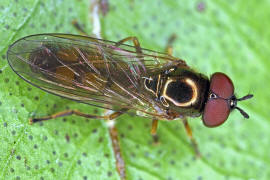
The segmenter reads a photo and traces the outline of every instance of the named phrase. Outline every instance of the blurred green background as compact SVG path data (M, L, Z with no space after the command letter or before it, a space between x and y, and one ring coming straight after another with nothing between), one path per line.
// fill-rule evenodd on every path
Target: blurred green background
M109 10L106 15L100 15L103 38L116 41L129 36L137 36L141 43L142 47L163 52L169 37L174 33L178 36L174 44L174 56L184 59L190 66L203 73L209 75L217 71L221 71L229 75L234 82L237 95L242 96L252 92L255 97L238 105L251 115L249 120L244 119L239 112L233 112L226 123L220 127L211 129L204 127L199 118L189 120L203 157L197 160L181 123L177 121L171 122L161 122L158 131L160 138L160 143L154 146L150 133L150 119L125 115L118 119L117 125L122 153L126 164L127 179L165 179L169 180L180 179L270 179L270 169L269 142L270 132L269 109L270 91L269 87L270 49L270 2L266 0L261 1L249 0L208 1L170 0L109 0ZM69 108L75 108L90 113L102 113L103 110L80 104L45 93L21 80L11 69L7 64L6 53L8 46L17 39L24 36L37 33L58 32L80 34L71 23L75 19L91 35L91 3L86 0L27 0L23 1L15 0L0 0L0 140L0 179L119 179L115 166L115 160L106 124L102 121L85 119L74 116L50 121L30 126L28 122L29 117L48 115Z

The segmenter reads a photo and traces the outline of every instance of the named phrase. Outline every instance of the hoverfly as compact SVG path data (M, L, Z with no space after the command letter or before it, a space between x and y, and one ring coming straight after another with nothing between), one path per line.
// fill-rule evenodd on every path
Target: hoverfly
M153 51L141 48L138 40L134 37L127 38L118 42L115 42L83 36L63 34L39 34L25 37L18 40L10 46L7 53L8 61L13 71L19 75L22 79L39 88L53 94L87 104L107 109L113 110L115 112L106 116L98 116L86 114L75 110L70 110L44 117L31 119L32 122L36 122L73 114L89 118L93 118L114 119L124 113L131 111L137 111L139 115L153 118L152 127L152 133L155 134L157 126L158 120L173 120L179 118L202 116L202 120L205 126L210 127L215 127L220 125L225 122L232 110L237 109L245 118L249 118L248 114L237 106L237 102L254 97L250 94L238 99L234 93L234 86L230 78L225 74L218 72L214 73L209 79L204 75L193 70L182 60L167 54ZM184 123L190 137L191 137L191 132L186 120ZM123 43L129 40L133 40L134 47Z

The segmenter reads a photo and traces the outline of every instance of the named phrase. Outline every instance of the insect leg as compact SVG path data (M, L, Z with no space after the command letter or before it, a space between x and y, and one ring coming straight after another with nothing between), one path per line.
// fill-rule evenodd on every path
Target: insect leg
M182 121L184 125L186 132L191 142L197 157L200 157L200 154L196 140L194 139L192 135L192 131L187 121L186 117L184 117L183 121Z
M120 46L122 44L127 41L133 41L133 43L136 49L136 51L138 54L142 54L142 50L139 42L137 38L132 36L130 37L128 37L117 42L116 45L116 46Z
M175 41L177 37L176 34L172 34L168 40L165 51L168 55L172 56L173 52L173 50L172 45L174 41Z
M158 120L157 119L153 119L152 122L151 133L152 135L156 135L156 133L158 126Z
M132 37L128 37L119 41L114 45L119 46L122 44L127 41L132 41L136 50L137 56L136 61L137 59L138 63L143 70L145 71L146 67L145 69L144 59L141 46L140 47L139 39L138 41L137 37L131 36Z
M81 112L77 110L68 110L60 112L47 116L39 118L30 118L29 123L30 121L30 124L42 121L44 121L57 118L59 117L63 117L71 115L75 115L84 117L94 119L101 119L110 120L114 119L118 117L127 111L129 110L126 108L122 109L120 111L114 112L108 115L102 116L87 114Z
M177 38L176 34L172 34L169 38L167 42L166 48L165 49L165 53L168 54L168 55L173 57L173 49L172 45L176 39ZM187 66L186 62L184 60L178 59L176 58L174 62L172 63L177 66L180 65Z
M159 138L156 131L157 131L158 125L158 120L154 118L152 121L151 133L153 140L155 144L158 144L159 140Z
M125 180L126 178L125 167L125 163L123 157L122 159L122 155L119 142L118 136L118 132L116 127L114 126L109 126L109 132L111 139L113 147L115 157L116 161L116 167L121 179L121 180Z
M87 36L87 33L86 33L78 22L77 20L73 20L72 23L73 26L83 35Z

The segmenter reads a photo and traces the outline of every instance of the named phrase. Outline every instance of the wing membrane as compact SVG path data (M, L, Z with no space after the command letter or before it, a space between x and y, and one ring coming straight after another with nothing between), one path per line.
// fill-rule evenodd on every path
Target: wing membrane
M38 35L34 35L23 38L15 42L8 50L8 61L13 70L21 77L28 82L44 90L57 95L88 104L117 111L124 108L146 111L145 110L153 109L153 101L142 92L142 77L147 77L158 69L171 63L177 60L181 62L177 59L168 55L149 50L142 49L142 53L137 53L135 46L123 45L118 46L115 42L98 39L82 36L63 34L42 34Z

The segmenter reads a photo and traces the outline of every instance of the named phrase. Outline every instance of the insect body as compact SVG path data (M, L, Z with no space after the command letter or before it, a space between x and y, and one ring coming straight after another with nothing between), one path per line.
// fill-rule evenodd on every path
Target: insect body
M222 73L214 73L209 80L206 76L191 69L184 61L166 54L140 48L137 38L133 38L134 46L123 44L124 40L115 42L81 36L62 34L40 34L22 38L11 45L8 51L8 61L13 70L21 77L28 82L48 92L80 102L116 111L117 112L106 118L112 119L128 111L137 111L146 116L159 120L163 119L167 120L171 120L190 116L195 117L202 115L202 119L205 125L209 127L214 127L220 125L226 120L233 109L238 109L246 119L248 116L243 110L236 106L238 101L253 97L250 95L237 99L234 94L234 87L232 82L228 76ZM65 115L74 114L92 118L100 118L100 116L87 115L76 111L68 111L68 112L44 118L33 119L34 122L53 118Z

